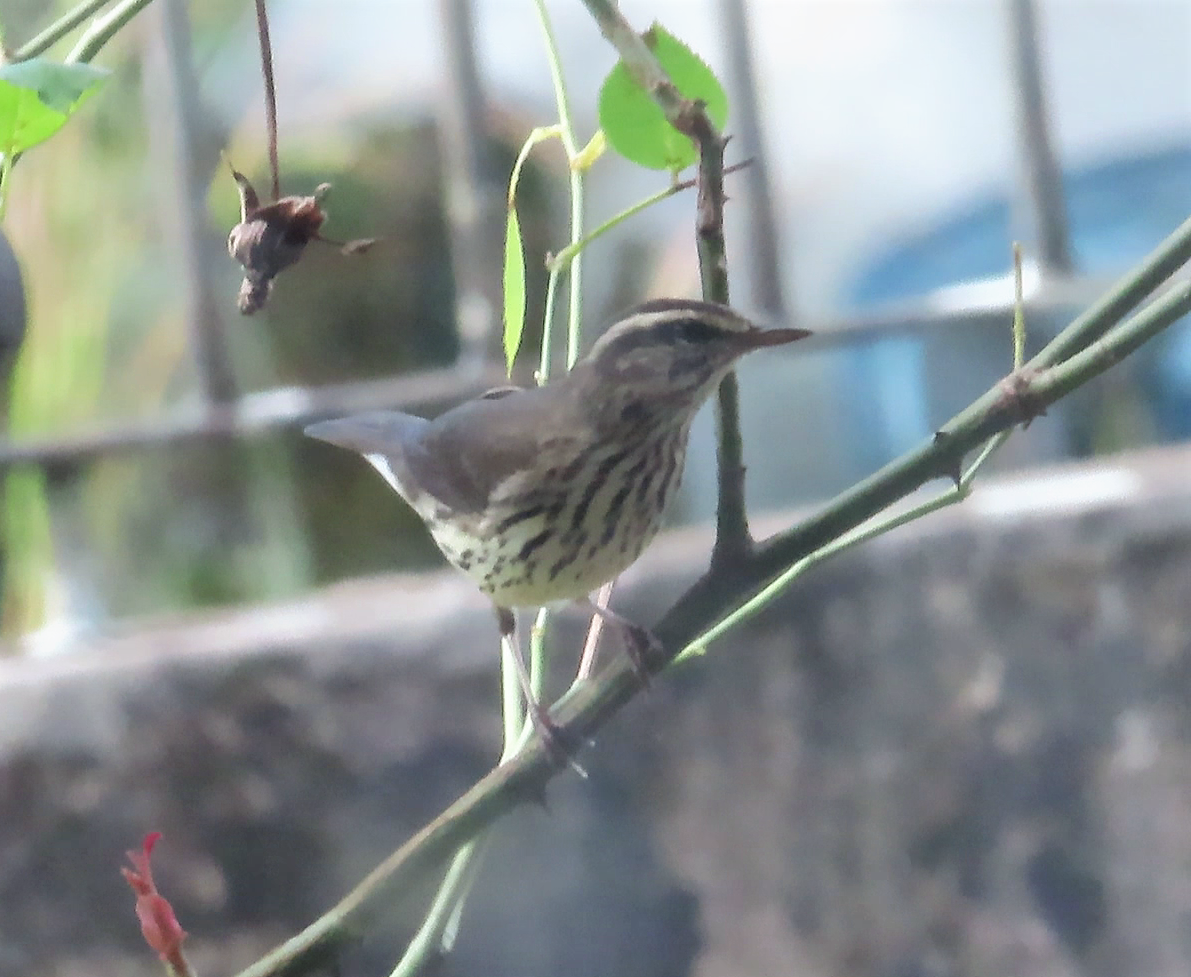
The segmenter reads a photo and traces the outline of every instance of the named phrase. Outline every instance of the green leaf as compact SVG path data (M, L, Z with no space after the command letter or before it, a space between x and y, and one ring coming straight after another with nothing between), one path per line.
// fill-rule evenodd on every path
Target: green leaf
M695 163L698 151L690 139L671 126L652 97L639 86L622 63L618 63L604 80L599 99L599 122L614 150L631 161L649 168L675 172ZM642 36L684 98L703 100L710 118L721 130L728 119L728 104L726 94L711 69L683 43L656 24Z
M507 370L510 374L522 339L526 308L526 266L521 231L515 207L510 206L508 212L503 277L504 309L504 329L503 340Z
M54 134L80 105L97 90L109 73L87 64L59 64L39 59L30 60L0 67L0 152L10 155L23 151L44 141Z

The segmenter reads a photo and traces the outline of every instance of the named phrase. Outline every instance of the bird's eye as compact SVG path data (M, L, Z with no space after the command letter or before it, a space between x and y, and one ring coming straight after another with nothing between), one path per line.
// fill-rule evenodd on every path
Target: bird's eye
M715 338L718 334L718 330L702 319L687 319L677 323L679 337L684 341L691 343L703 343Z

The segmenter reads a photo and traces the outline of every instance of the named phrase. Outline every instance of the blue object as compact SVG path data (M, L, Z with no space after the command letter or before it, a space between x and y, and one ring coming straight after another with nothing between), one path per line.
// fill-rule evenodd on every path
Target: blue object
M1138 261L1191 214L1191 145L1179 146L1067 172L1064 185L1074 262L1079 272L1116 276ZM844 297L852 310L869 312L887 304L924 295L944 286L1006 275L1014 227L1013 207L1007 193L982 198L925 232L903 238L861 270ZM929 383L925 363L926 339L892 339L877 341L845 357L846 382L858 384L867 396L853 399L855 440L865 468L875 467L929 435L941 418L929 418ZM1167 331L1154 347L1142 370L1145 395L1163 439L1191 438L1191 320L1184 320Z

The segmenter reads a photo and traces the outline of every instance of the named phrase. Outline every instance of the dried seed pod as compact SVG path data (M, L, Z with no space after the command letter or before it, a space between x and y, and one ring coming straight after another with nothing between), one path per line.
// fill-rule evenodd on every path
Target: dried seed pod
M232 168L241 201L241 220L230 232L228 240L229 253L244 267L245 276L239 292L238 304L242 314L253 314L265 305L274 279L281 271L297 262L308 242L319 238L319 230L326 217L320 203L330 188L329 184L321 184L312 196L287 196L267 205L261 205L257 193L245 176Z

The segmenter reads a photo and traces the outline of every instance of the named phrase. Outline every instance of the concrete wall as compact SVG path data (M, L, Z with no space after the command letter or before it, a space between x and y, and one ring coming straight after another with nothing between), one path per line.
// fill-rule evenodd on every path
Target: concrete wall
M444 974L699 977L979 975L1185 977L1191 965L1191 451L1173 451L982 485L970 502L821 567L756 621L639 697L583 758L591 779L564 774L550 788L548 810L518 810L500 829ZM227 974L311 919L489 767L497 752L495 627L481 599L455 576L361 580L296 603L151 624L91 642L70 660L0 662L0 976L132 977L160 972L140 939L119 863L146 830L164 831L155 871L187 930L200 977ZM653 620L707 559L709 536L693 531L663 539L630 574L617 605L643 623ZM421 905L412 892L389 926L343 960L342 976L386 974ZM567 618L561 648L575 648L579 619Z

